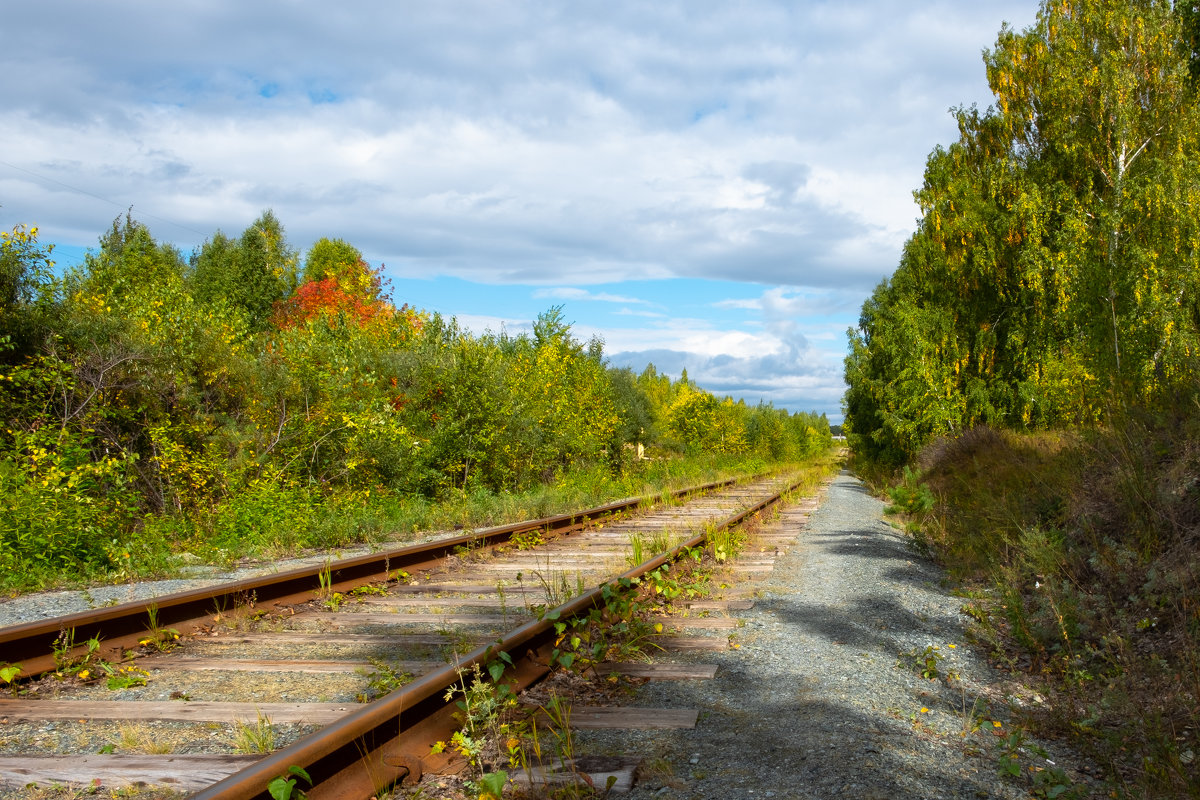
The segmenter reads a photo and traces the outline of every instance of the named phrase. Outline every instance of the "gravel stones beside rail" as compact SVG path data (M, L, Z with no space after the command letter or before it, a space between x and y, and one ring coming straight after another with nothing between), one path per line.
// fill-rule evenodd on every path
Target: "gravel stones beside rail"
M338 560L463 534L460 530L429 533L409 540L377 543L373 545L339 549L333 556L323 553L301 557L249 563L245 566L226 570L211 565L197 564L182 567L181 572L194 576L101 586L77 590L57 590L31 593L12 598L0 598L0 628L68 615L103 607L148 599L255 577L264 576L302 567L322 565L331 558Z
M740 649L697 655L694 660L719 664L717 678L707 681L653 682L642 687L629 705L691 707L701 711L696 729L676 732L581 732L578 738L581 753L640 754L646 757L630 798L826 798L905 799L1027 798L1030 791L996 773L998 733L1010 729L1009 710L1001 692L1002 680L964 640L962 602L943 587L941 570L912 551L906 539L881 520L882 504L845 472L836 479L802 531L785 510L778 524L795 527L799 542L778 560L751 610L738 613L746 624L736 632ZM939 679L923 678L917 658L937 646ZM1059 744L1041 743L1061 769L1072 758ZM1028 752L1019 756L1025 772L1047 762Z

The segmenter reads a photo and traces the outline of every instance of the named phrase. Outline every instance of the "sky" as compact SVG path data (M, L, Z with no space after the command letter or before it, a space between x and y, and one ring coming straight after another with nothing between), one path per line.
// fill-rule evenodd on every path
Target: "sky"
M558 305L580 340L600 336L611 364L688 377L712 393L840 419L846 335L867 295L893 270L920 214L912 198L931 150L958 138L951 107L990 104L981 52L993 45L1003 22L1019 30L1034 23L1038 4L1029 0L862 0L858 2L548 0L438 3L180 0L168 3L41 0L7 7L0 42L0 229L35 224L62 266L76 265L125 209L187 255L218 230L234 236L271 208L300 254L321 236L348 240L391 280L395 301L453 317L472 331L527 332L536 316Z

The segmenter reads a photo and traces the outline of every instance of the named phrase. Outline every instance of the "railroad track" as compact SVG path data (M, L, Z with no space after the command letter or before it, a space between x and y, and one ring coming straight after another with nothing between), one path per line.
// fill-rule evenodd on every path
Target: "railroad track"
M20 697L0 700L0 751L23 753L0 756L0 791L33 783L109 788L131 784L157 784L207 800L269 797L268 784L295 766L313 779L310 798L368 798L394 783L457 767L454 756L430 754L433 742L446 741L459 725L446 692L474 669L503 671L500 680L522 690L549 674L565 622L601 609L620 581L648 575L704 541L705 531L740 524L774 502L787 481L772 478L702 487L651 509L644 501L626 501L576 514L507 526L346 561L0 630L0 662L21 662L25 675L46 674ZM656 645L668 649L726 648L737 621L730 616L746 599L692 600L691 617L662 616ZM575 707L573 727L688 726L696 721L686 710L617 711ZM645 679L704 678L711 669L613 663L601 669ZM769 569L774 556L791 535L761 540L760 549L731 568L738 584ZM229 754L235 739L242 750L261 748L271 754ZM117 748L168 751L145 755L113 754ZM630 570L636 542L647 558ZM672 546L651 554L652 542Z

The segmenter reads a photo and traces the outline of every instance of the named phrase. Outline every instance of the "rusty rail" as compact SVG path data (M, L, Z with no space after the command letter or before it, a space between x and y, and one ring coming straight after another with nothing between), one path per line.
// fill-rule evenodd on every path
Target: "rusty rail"
M706 534L702 533L558 607L538 620L525 624L492 645L478 648L458 664L430 673L255 764L192 796L194 800L271 800L267 785L294 765L304 768L313 779L313 788L306 793L315 800L364 800L400 780L418 780L423 772L437 766L430 758L432 744L449 739L458 726L452 715L457 708L445 693L459 681L462 670L486 665L503 651L513 660L501 679L519 691L550 673L550 656L556 639L555 622L582 615L602 605L605 585L612 591L622 591L621 581L643 576L705 542ZM720 522L718 530L735 526L777 502L792 486Z
M622 500L579 512L489 528L469 534L313 566L118 605L0 629L0 648L5 662L21 664L23 678L55 669L53 650L62 631L72 631L77 654L92 637L101 640L98 657L119 662L125 650L136 648L148 631L152 612L159 628L172 628L186 634L217 613L250 605L261 607L301 603L311 599L322 589L322 574L328 571L328 590L339 591L384 578L398 569L413 573L428 569L461 548L493 547L505 543L516 534L539 529L562 535L585 525L586 521L630 510L655 497ZM727 480L675 491L674 499L730 486L738 481Z

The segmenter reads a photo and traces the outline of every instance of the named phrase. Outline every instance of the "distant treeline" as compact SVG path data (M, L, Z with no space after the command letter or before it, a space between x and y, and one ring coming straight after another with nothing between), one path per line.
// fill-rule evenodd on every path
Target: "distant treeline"
M827 448L831 437L825 417L719 399L687 380L606 366L600 341L577 342L558 307L538 317L531 335L473 334L437 314L395 305L382 278L351 244L322 238L301 258L286 240L281 223L268 210L235 239L218 232L188 257L153 238L146 227L128 215L117 220L79 267L58 275L35 229L15 228L0 243L0 571L36 567L51 570L128 558L128 537L154 522L186 520L189 531L236 538L239 515L287 514L320 502L399 494L438 498L458 492L520 490L601 465L616 473L633 467L639 442L652 457L713 452L789 461Z

